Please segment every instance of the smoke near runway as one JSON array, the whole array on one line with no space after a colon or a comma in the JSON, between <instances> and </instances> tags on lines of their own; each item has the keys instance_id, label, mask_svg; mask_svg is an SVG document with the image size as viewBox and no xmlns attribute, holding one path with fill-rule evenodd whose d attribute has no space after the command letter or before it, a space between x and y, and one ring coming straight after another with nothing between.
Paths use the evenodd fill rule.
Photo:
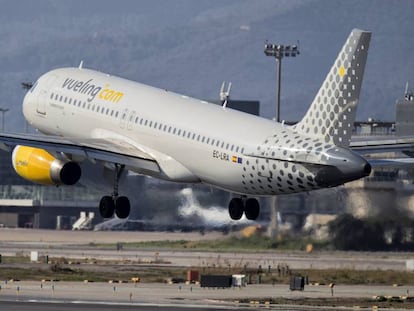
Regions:
<instances>
[{"instance_id":1,"label":"smoke near runway","mask_svg":"<svg viewBox=\"0 0 414 311\"><path fill-rule=\"evenodd\" d=\"M197 220L207 226L221 226L233 223L249 223L245 216L239 221L234 221L229 217L227 209L217 206L213 205L209 206L202 206L197 199L193 192L193 188L185 188L178 192L181 199L181 204L178 208L178 214L183 218L187 219L191 221L197 221Z\"/></svg>"}]
</instances>

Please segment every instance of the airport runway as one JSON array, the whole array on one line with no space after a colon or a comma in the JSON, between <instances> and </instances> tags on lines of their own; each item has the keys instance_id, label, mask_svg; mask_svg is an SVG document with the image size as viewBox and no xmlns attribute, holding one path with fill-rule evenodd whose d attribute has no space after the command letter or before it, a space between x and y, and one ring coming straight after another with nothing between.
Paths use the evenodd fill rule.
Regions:
<instances>
[{"instance_id":1,"label":"airport runway","mask_svg":"<svg viewBox=\"0 0 414 311\"><path fill-rule=\"evenodd\" d=\"M200 240L214 240L224 236L217 232L210 232L204 235L197 233L165 232L153 232L119 231L86 231L56 230L33 229L11 228L0 228L1 242L29 242L32 244L38 244L63 245L68 244L87 245L91 243L101 244L99 243L136 242L170 240L170 241L185 240L193 241Z\"/></svg>"},{"instance_id":2,"label":"airport runway","mask_svg":"<svg viewBox=\"0 0 414 311\"><path fill-rule=\"evenodd\" d=\"M91 283L70 282L44 283L41 287L39 282L26 282L3 283L0 292L0 310L16 310L23 311L28 310L32 311L37 310L129 310L133 309L144 310L180 310L184 309L199 310L216 310L250 308L261 308L277 310L310 310L310 306L290 306L258 304L242 304L238 302L242 299L253 300L261 298L266 300L275 297L283 297L293 301L308 298L331 298L331 292L329 286L306 286L304 291L290 291L287 285L250 285L244 288L216 289L205 289L196 285L160 284L153 283L147 284L127 284ZM385 296L399 296L414 292L414 286L403 286L399 287L385 286L336 286L334 296L344 298L363 298L370 299L374 296L380 295ZM318 307L318 310L330 309ZM376 305L373 300L372 305Z\"/></svg>"},{"instance_id":3,"label":"airport runway","mask_svg":"<svg viewBox=\"0 0 414 311\"><path fill-rule=\"evenodd\" d=\"M218 266L235 265L252 267L260 264L266 269L268 264L274 266L279 263L288 263L291 269L312 268L338 268L392 270L406 270L406 260L412 258L410 253L372 253L328 252L307 254L303 252L283 252L275 251L258 253L181 251L157 249L133 249L118 251L114 249L98 249L89 243L113 243L125 240L129 242L159 240L165 239L166 235L171 239L188 240L203 239L210 234L203 236L191 233L173 234L168 233L114 232L71 232L65 231L0 229L0 253L4 255L27 254L32 250L38 250L43 255L72 258L90 258L138 261L144 263L151 260L156 256L167 266ZM208 290L195 285L149 283L129 284L56 282L46 283L24 281L20 282L0 282L0 310L32 311L41 310L128 310L132 309L143 310L181 310L185 308L196 310L216 310L250 308L263 308L275 310L310 310L310 307L291 306L241 305L238 301L242 299L261 299L280 297L288 299L325 298L331 297L330 287L325 286L307 286L303 292L291 292L286 285L250 285L242 289ZM336 285L335 296L349 299L358 298L372 299L373 296L400 296L414 293L414 286L350 286ZM327 306L317 310L329 310Z\"/></svg>"},{"instance_id":4,"label":"airport runway","mask_svg":"<svg viewBox=\"0 0 414 311\"><path fill-rule=\"evenodd\" d=\"M280 264L288 264L291 269L344 269L367 270L385 270L406 271L406 261L413 258L411 253L392 253L334 252L316 252L309 254L299 251L282 252L277 250L253 253L249 252L223 252L155 249L125 249L121 251L105 248L98 248L93 245L107 243L170 240L185 240L190 241L208 239L216 239L223 238L223 235L216 233L210 233L203 235L196 233L136 232L118 232L64 231L21 229L0 229L0 253L4 256L14 256L18 254L29 255L31 251L38 251L40 255L46 255L53 257L72 259L90 258L138 263L150 263L157 259L157 264L176 267L213 266L221 266L256 267L260 265L266 269L269 265L274 267Z\"/></svg>"},{"instance_id":5,"label":"airport runway","mask_svg":"<svg viewBox=\"0 0 414 311\"><path fill-rule=\"evenodd\" d=\"M194 305L184 307L182 306L171 306L128 304L110 304L88 303L77 303L55 302L36 302L32 301L30 302L8 301L0 301L0 307L2 310L13 311L57 311L55 310L64 311L88 311L115 310L119 311L128 310L151 311L177 311L185 309L204 311L202 310L215 311L227 310L235 308L220 308L212 306L213 307L202 307Z\"/></svg>"},{"instance_id":6,"label":"airport runway","mask_svg":"<svg viewBox=\"0 0 414 311\"><path fill-rule=\"evenodd\" d=\"M255 268L261 266L265 269L270 265L273 269L279 264L287 264L292 269L300 270L303 269L340 269L363 270L384 270L405 271L407 258L403 257L383 256L376 254L365 254L320 253L308 254L297 252L288 253L274 252L252 253L237 253L209 252L173 250L145 250L147 249L117 251L114 249L110 250L106 249L77 249L76 247L64 249L54 249L49 247L33 246L26 245L9 247L0 244L0 253L4 256L14 256L18 254L29 256L31 250L39 252L39 255L47 255L51 258L64 258L71 260L90 258L100 260L107 260L137 264L152 264L156 263L158 266L177 267L226 267L229 265L233 267L242 267Z\"/></svg>"},{"instance_id":7,"label":"airport runway","mask_svg":"<svg viewBox=\"0 0 414 311\"><path fill-rule=\"evenodd\" d=\"M39 255L43 256L47 255L51 258L64 258L74 260L78 259L91 258L99 260L107 260L140 264L155 263L171 267L226 267L230 265L234 267L255 267L262 266L265 270L268 266L275 267L279 264L287 264L292 269L335 269L370 270L383 270L406 271L406 260L412 258L411 254L405 253L363 253L341 252L315 252L311 254L298 251L283 252L279 251L256 252L256 253L202 251L157 249L126 249L119 251L115 249L99 248L91 246L67 245L58 246L56 245L23 243L17 242L0 242L0 252L3 256L30 255L30 251L38 251Z\"/></svg>"}]
</instances>

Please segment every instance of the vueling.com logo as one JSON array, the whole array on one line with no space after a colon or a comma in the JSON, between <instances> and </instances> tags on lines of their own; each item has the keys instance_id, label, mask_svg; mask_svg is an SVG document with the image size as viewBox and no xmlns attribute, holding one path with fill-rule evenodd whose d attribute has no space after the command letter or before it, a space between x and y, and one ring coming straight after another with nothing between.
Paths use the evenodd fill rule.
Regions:
<instances>
[{"instance_id":1,"label":"vueling.com logo","mask_svg":"<svg viewBox=\"0 0 414 311\"><path fill-rule=\"evenodd\" d=\"M118 91L109 88L109 84L106 84L104 88L100 86L93 84L93 78L85 82L77 80L71 78L67 78L63 83L62 88L65 88L69 90L72 90L81 94L84 94L88 96L87 101L90 102L98 96L99 99L112 102L117 103L121 100L125 93Z\"/></svg>"}]
</instances>

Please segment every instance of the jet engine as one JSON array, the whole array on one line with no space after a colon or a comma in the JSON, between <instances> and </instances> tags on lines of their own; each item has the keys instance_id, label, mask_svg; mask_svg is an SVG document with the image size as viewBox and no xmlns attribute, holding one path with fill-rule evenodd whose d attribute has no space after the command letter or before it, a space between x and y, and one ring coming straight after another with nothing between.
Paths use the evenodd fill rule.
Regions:
<instances>
[{"instance_id":1,"label":"jet engine","mask_svg":"<svg viewBox=\"0 0 414 311\"><path fill-rule=\"evenodd\" d=\"M25 179L39 184L50 185L73 185L81 178L81 169L78 163L72 161L68 161L57 159L45 150L32 147L22 146L16 146L13 151L12 156L12 163L17 174Z\"/></svg>"}]
</instances>

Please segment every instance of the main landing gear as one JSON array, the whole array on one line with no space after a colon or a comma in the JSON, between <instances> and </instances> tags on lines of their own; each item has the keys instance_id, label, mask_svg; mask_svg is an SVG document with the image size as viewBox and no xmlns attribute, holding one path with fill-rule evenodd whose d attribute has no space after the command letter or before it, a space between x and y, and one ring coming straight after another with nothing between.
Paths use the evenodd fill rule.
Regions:
<instances>
[{"instance_id":1,"label":"main landing gear","mask_svg":"<svg viewBox=\"0 0 414 311\"><path fill-rule=\"evenodd\" d=\"M102 197L100 201L99 208L100 213L103 218L111 218L115 213L117 217L123 219L128 217L130 212L130 202L128 198L124 196L118 196L118 185L120 177L125 167L124 165L115 164L114 183L114 190L112 196L106 196Z\"/></svg>"},{"instance_id":2,"label":"main landing gear","mask_svg":"<svg viewBox=\"0 0 414 311\"><path fill-rule=\"evenodd\" d=\"M258 200L254 198L234 198L230 201L228 209L229 209L230 218L234 220L240 220L244 213L247 219L251 220L255 220L258 218L260 211L260 206Z\"/></svg>"}]
</instances>

